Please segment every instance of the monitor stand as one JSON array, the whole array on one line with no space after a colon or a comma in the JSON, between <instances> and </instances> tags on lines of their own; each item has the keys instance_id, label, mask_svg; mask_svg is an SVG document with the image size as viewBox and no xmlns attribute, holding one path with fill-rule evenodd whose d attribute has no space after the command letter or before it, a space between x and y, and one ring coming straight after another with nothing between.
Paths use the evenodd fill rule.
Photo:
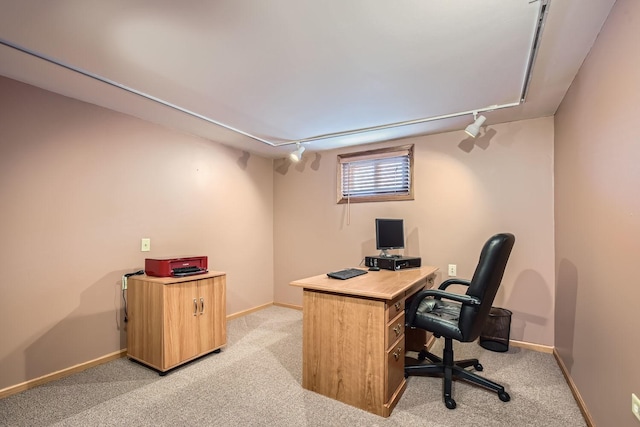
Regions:
<instances>
[{"instance_id":1,"label":"monitor stand","mask_svg":"<svg viewBox=\"0 0 640 427\"><path fill-rule=\"evenodd\" d=\"M386 249L382 249L378 257L383 258L402 258L402 255L396 255L388 253Z\"/></svg>"}]
</instances>

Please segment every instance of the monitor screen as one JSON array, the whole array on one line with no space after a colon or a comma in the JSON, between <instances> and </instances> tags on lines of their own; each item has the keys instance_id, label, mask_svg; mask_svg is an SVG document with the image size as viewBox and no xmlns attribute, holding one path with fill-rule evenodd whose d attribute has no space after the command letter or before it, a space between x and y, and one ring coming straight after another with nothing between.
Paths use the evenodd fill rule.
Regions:
<instances>
[{"instance_id":1,"label":"monitor screen","mask_svg":"<svg viewBox=\"0 0 640 427\"><path fill-rule=\"evenodd\" d=\"M380 250L397 249L404 249L404 234L403 219L382 219L378 218L375 220L376 226L376 248Z\"/></svg>"}]
</instances>

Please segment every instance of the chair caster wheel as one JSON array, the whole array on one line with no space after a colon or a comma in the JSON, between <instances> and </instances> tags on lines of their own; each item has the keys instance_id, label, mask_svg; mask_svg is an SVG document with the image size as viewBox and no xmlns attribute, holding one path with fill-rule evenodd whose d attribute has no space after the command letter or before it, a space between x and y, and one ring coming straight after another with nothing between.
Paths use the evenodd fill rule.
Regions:
<instances>
[{"instance_id":1,"label":"chair caster wheel","mask_svg":"<svg viewBox=\"0 0 640 427\"><path fill-rule=\"evenodd\" d=\"M418 360L422 362L423 361L426 359L427 353L425 350L421 350L418 354Z\"/></svg>"},{"instance_id":2,"label":"chair caster wheel","mask_svg":"<svg viewBox=\"0 0 640 427\"><path fill-rule=\"evenodd\" d=\"M483 366L479 363L478 363L474 365L474 369L477 371L483 371Z\"/></svg>"},{"instance_id":3,"label":"chair caster wheel","mask_svg":"<svg viewBox=\"0 0 640 427\"><path fill-rule=\"evenodd\" d=\"M498 396L501 401L506 402L510 401L510 396L507 392L503 391L498 393Z\"/></svg>"},{"instance_id":4,"label":"chair caster wheel","mask_svg":"<svg viewBox=\"0 0 640 427\"><path fill-rule=\"evenodd\" d=\"M404 374L404 378L407 379L409 376L409 374L405 372Z\"/></svg>"},{"instance_id":5,"label":"chair caster wheel","mask_svg":"<svg viewBox=\"0 0 640 427\"><path fill-rule=\"evenodd\" d=\"M445 398L444 400L445 404L448 409L455 409L456 407L456 403L454 399L450 398Z\"/></svg>"}]
</instances>

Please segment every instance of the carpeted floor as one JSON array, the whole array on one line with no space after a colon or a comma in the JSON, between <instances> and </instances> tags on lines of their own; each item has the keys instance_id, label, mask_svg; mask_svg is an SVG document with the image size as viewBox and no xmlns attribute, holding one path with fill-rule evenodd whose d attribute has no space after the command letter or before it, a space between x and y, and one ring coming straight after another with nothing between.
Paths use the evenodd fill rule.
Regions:
<instances>
[{"instance_id":1,"label":"carpeted floor","mask_svg":"<svg viewBox=\"0 0 640 427\"><path fill-rule=\"evenodd\" d=\"M218 354L212 354L175 370L163 377L143 366L123 358L0 400L0 426L321 426L555 426L570 427L587 425L552 355L513 347L506 353L491 352L474 343L454 345L456 358L479 357L484 367L483 375L504 385L511 396L510 403L501 402L495 394L461 382L454 383L453 395L459 407L449 411L441 401L442 379L426 377L409 377L406 391L390 417L383 418L308 391L301 388L302 364L302 312L274 306L228 322L228 345Z\"/></svg>"}]
</instances>

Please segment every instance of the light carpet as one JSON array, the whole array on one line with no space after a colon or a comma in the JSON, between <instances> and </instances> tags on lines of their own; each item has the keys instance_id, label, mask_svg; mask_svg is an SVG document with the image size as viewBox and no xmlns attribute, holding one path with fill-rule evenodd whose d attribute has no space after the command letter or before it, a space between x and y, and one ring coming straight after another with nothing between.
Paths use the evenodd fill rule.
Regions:
<instances>
[{"instance_id":1,"label":"light carpet","mask_svg":"<svg viewBox=\"0 0 640 427\"><path fill-rule=\"evenodd\" d=\"M442 401L442 379L434 377L409 377L406 391L389 418L383 418L303 389L302 383L302 311L273 306L227 322L228 344L219 354L212 354L177 369L162 377L152 370L124 358L116 360L0 400L0 425L5 426L411 426L456 426L586 426L585 422L553 355L514 347L504 353L491 352L474 343L454 344L456 359L478 357L484 367L483 375L505 386L511 397L511 402L501 402L495 393L458 381L454 383L453 395L458 405L455 410L447 410ZM441 345L439 341L432 349L437 355Z\"/></svg>"}]
</instances>

